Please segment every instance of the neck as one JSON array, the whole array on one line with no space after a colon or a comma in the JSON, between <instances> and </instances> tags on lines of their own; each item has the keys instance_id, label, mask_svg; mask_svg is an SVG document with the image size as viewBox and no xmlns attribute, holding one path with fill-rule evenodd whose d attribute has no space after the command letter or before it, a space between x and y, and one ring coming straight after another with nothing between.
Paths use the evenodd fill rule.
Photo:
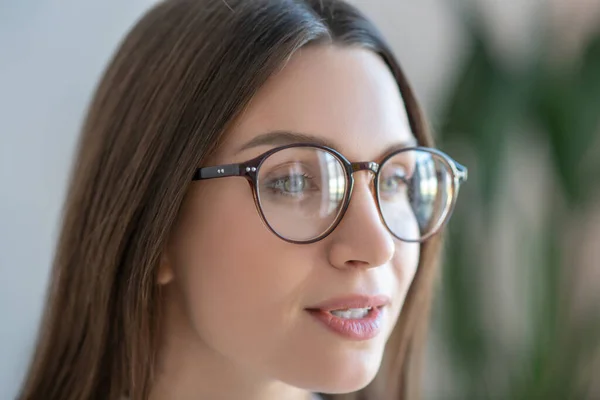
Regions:
<instances>
[{"instance_id":1,"label":"neck","mask_svg":"<svg viewBox=\"0 0 600 400\"><path fill-rule=\"evenodd\" d=\"M165 327L158 353L158 361L155 372L155 377L150 400L161 400L176 399L181 400L220 399L275 400L285 399L294 400L309 400L314 397L310 392L291 386L280 381L271 380L249 368L237 365L202 342L198 335L192 328L185 314L175 301L166 301L161 326Z\"/></svg>"}]
</instances>

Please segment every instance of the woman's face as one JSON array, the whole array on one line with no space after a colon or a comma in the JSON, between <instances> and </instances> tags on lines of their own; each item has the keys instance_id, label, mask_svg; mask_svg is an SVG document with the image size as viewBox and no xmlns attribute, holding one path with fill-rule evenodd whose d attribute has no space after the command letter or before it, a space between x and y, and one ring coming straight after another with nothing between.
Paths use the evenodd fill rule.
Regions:
<instances>
[{"instance_id":1,"label":"woman's face","mask_svg":"<svg viewBox=\"0 0 600 400\"><path fill-rule=\"evenodd\" d=\"M186 198L163 261L160 281L165 287L167 303L166 348L176 348L175 342L184 343L186 357L199 358L222 374L245 374L257 380L276 381L313 391L332 393L355 391L369 384L378 370L387 340L396 322L419 261L419 245L401 242L390 234L381 220L372 191L372 174L366 170L354 174L355 183L349 207L337 228L326 238L311 244L291 244L280 239L264 225L257 211L250 186L245 178L233 177L194 182ZM250 141L269 132L284 131L311 135L332 145L350 161L380 161L389 146L414 142L403 102L394 79L384 62L375 54L363 49L328 46L306 47L292 57L288 64L262 88L227 136L224 145L211 161L211 165L244 162L286 142L284 138L241 150ZM366 297L379 299L380 326L373 330L371 323L353 325L344 318L358 316L338 313L331 322L343 331L349 326L350 333L340 332L320 319L329 308L360 307L347 301Z\"/></svg>"}]
</instances>

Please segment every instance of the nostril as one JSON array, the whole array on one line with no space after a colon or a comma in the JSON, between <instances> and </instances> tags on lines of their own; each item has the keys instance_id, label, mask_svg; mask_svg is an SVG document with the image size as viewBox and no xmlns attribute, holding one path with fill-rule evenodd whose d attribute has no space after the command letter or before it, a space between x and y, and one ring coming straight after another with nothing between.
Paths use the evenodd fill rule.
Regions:
<instances>
[{"instance_id":1,"label":"nostril","mask_svg":"<svg viewBox=\"0 0 600 400\"><path fill-rule=\"evenodd\" d=\"M346 263L348 267L357 268L368 268L370 265L370 263L364 261L358 260L347 260Z\"/></svg>"}]
</instances>

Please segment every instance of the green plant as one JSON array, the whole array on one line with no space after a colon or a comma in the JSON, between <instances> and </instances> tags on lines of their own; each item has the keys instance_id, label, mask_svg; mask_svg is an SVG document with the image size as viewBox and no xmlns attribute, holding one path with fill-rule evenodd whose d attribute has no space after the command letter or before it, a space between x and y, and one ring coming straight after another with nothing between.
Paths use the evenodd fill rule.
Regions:
<instances>
[{"instance_id":1,"label":"green plant","mask_svg":"<svg viewBox=\"0 0 600 400\"><path fill-rule=\"evenodd\" d=\"M456 370L449 375L467 377L459 386L460 399L585 399L585 357L599 346L600 332L597 315L591 315L578 321L570 316L572 294L565 283L570 271L576 270L567 258L569 242L567 238L574 220L589 211L600 198L600 121L600 34L592 39L580 57L557 68L549 59L554 46L550 39L541 41L533 62L516 69L507 69L493 57L484 24L471 12L465 20L471 40L470 53L452 88L441 107L438 139L441 146L471 161L469 183L461 193L461 198L448 230L448 244L443 271L442 293L435 309L434 327L443 337L443 343ZM543 198L543 218L538 227L529 226L525 218L522 222L517 218L510 239L518 261L532 273L524 303L517 306L530 310L531 318L525 321L529 338L517 352L519 357L501 355L513 352L489 333L489 315L494 309L482 304L481 298L488 295L480 284L486 272L481 265L493 253L500 210L505 209L507 175L516 173L510 166L510 154L524 142L542 144L540 151L548 153L548 174L553 177L552 184ZM528 211L515 209L516 216Z\"/></svg>"}]
</instances>

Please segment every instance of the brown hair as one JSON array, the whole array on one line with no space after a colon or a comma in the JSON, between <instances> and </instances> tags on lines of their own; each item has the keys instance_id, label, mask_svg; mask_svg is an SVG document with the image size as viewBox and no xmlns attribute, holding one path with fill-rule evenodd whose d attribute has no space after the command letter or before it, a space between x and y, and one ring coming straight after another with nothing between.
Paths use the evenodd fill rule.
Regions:
<instances>
[{"instance_id":1,"label":"brown hair","mask_svg":"<svg viewBox=\"0 0 600 400\"><path fill-rule=\"evenodd\" d=\"M217 149L227 129L266 80L301 47L315 42L363 46L379 54L394 73L407 108L411 127L420 144L432 147L418 104L389 47L372 24L353 7L339 0L167 0L154 7L141 19L124 40L102 78L85 121L67 199L63 223L54 263L44 319L34 356L19 399L40 400L118 399L126 392L131 400L147 399L153 377L160 292L156 282L157 265L194 171ZM413 399L420 385L418 371L431 301L432 286L440 240L434 237L421 246L421 260L398 323L386 349L383 364L374 382L362 391L343 396L327 396L338 399Z\"/></svg>"}]
</instances>

